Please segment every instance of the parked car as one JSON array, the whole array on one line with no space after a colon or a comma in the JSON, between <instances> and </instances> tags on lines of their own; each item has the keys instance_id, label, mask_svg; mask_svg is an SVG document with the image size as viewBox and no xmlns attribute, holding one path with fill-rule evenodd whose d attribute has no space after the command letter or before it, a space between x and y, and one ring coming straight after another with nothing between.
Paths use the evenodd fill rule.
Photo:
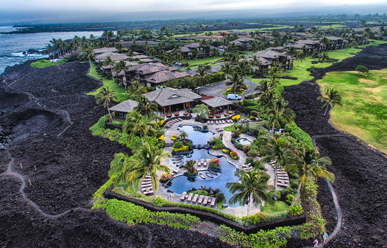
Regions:
<instances>
[{"instance_id":1,"label":"parked car","mask_svg":"<svg viewBox=\"0 0 387 248\"><path fill-rule=\"evenodd\" d=\"M235 94L228 94L227 97L228 100L241 100L241 97L239 95Z\"/></svg>"}]
</instances>

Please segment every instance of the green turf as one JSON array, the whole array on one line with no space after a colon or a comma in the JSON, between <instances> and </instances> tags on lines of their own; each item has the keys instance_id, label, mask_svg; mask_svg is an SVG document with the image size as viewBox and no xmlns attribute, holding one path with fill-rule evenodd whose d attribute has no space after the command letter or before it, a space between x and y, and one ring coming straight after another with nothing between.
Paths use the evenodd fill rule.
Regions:
<instances>
[{"instance_id":1,"label":"green turf","mask_svg":"<svg viewBox=\"0 0 387 248\"><path fill-rule=\"evenodd\" d=\"M219 56L217 57L215 57L215 61L213 56L209 56L211 57L202 58L198 58L196 64L196 59L187 59L183 61L184 64L188 63L191 69L197 65L202 65L210 63L213 63L218 61L224 58ZM211 64L212 65L219 64L220 62L219 63Z\"/></svg>"},{"instance_id":2,"label":"green turf","mask_svg":"<svg viewBox=\"0 0 387 248\"><path fill-rule=\"evenodd\" d=\"M290 76L297 77L299 80L281 79L280 81L283 86L287 86L296 85L304 81L308 81L314 79L306 69L314 67L311 63L312 61L311 56L307 56L304 61L300 62L294 59L293 69L289 71L285 71L284 74L286 76ZM339 60L338 62L342 61L342 60L353 56L362 50L361 45L358 49L354 48L336 50L332 50L327 52L329 57L335 59ZM326 62L322 63L314 64L315 68L325 68L331 66L334 62ZM381 41L377 40L363 46L363 48L370 46L376 46L380 44L385 44L387 41ZM249 77L254 83L258 83L263 79L254 79L249 76Z\"/></svg>"},{"instance_id":3,"label":"green turf","mask_svg":"<svg viewBox=\"0 0 387 248\"><path fill-rule=\"evenodd\" d=\"M109 87L112 91L116 91L118 94L121 93L125 93L125 88L124 88L120 86L112 79L107 79L104 77L98 74L97 70L97 66L93 63L92 62L90 70L88 74L90 76L98 80L102 80L103 84L103 86L102 86L95 91L93 92L87 93L90 95L96 95L100 89L104 86L109 86Z\"/></svg>"},{"instance_id":4,"label":"green turf","mask_svg":"<svg viewBox=\"0 0 387 248\"><path fill-rule=\"evenodd\" d=\"M235 124L232 124L234 125L224 127L223 129L226 131L231 131L229 132L234 131L234 128Z\"/></svg>"},{"instance_id":5,"label":"green turf","mask_svg":"<svg viewBox=\"0 0 387 248\"><path fill-rule=\"evenodd\" d=\"M378 71L374 70L369 72L368 75L357 75L357 72L334 72L328 73L323 79L318 81L322 88L333 87L338 90L343 100L343 107L337 105L332 111L332 123L339 129L350 133L381 150L387 153L387 69Z\"/></svg>"},{"instance_id":6,"label":"green turf","mask_svg":"<svg viewBox=\"0 0 387 248\"><path fill-rule=\"evenodd\" d=\"M318 28L327 29L331 28L336 29L343 28L347 28L347 26L346 25L338 24L334 24L332 25L316 25Z\"/></svg>"},{"instance_id":7,"label":"green turf","mask_svg":"<svg viewBox=\"0 0 387 248\"><path fill-rule=\"evenodd\" d=\"M31 67L36 68L45 68L47 67L60 65L66 63L64 60L60 60L56 62L50 62L49 60L43 59L41 60L39 60L35 62L31 63Z\"/></svg>"},{"instance_id":8,"label":"green turf","mask_svg":"<svg viewBox=\"0 0 387 248\"><path fill-rule=\"evenodd\" d=\"M275 204L272 206L268 205L270 204L265 204L265 206L263 207L261 212L267 214L271 214L279 212L283 212L284 211L289 210L289 205L286 203L282 201L275 201Z\"/></svg>"}]
</instances>

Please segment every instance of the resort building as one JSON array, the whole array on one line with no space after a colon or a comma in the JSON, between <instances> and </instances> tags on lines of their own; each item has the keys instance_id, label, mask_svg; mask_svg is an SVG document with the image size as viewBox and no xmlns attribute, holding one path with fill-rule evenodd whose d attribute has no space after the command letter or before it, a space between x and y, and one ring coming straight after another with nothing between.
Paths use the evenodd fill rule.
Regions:
<instances>
[{"instance_id":1,"label":"resort building","mask_svg":"<svg viewBox=\"0 0 387 248\"><path fill-rule=\"evenodd\" d=\"M226 109L228 110L226 111L230 110L229 106L234 104L230 101L220 97L216 97L210 96L209 97L205 97L201 99L201 102L208 106L213 115Z\"/></svg>"},{"instance_id":2,"label":"resort building","mask_svg":"<svg viewBox=\"0 0 387 248\"><path fill-rule=\"evenodd\" d=\"M293 58L290 56L286 55L286 53L281 53L270 50L267 50L263 51L259 51L256 53L249 56L250 58L255 55L263 62L270 68L268 61L272 64L278 63L280 67L281 68L288 69L292 69L292 64ZM262 61L261 59L262 57Z\"/></svg>"},{"instance_id":3,"label":"resort building","mask_svg":"<svg viewBox=\"0 0 387 248\"><path fill-rule=\"evenodd\" d=\"M193 107L202 97L199 95L194 93L190 90L185 88L181 89L176 89L167 87L163 87L157 89L154 91L144 94L145 97L151 102L155 102L158 106L162 113L177 111Z\"/></svg>"},{"instance_id":4,"label":"resort building","mask_svg":"<svg viewBox=\"0 0 387 248\"><path fill-rule=\"evenodd\" d=\"M306 54L304 55L310 55L314 53L315 52L320 52L322 48L320 42L315 40L300 40L295 43L296 44L286 46L289 47L295 47L297 50L302 51Z\"/></svg>"},{"instance_id":5,"label":"resort building","mask_svg":"<svg viewBox=\"0 0 387 248\"><path fill-rule=\"evenodd\" d=\"M235 45L242 46L246 49L249 49L251 44L255 39L251 38L247 38L248 37L244 38L240 38L235 40L229 43L235 43Z\"/></svg>"},{"instance_id":6,"label":"resort building","mask_svg":"<svg viewBox=\"0 0 387 248\"><path fill-rule=\"evenodd\" d=\"M211 49L215 47L211 46L207 46L209 45L203 46L201 46L200 43L191 43L180 48L180 51L184 59L194 58L195 57L192 52L195 48L197 48L199 53L197 57L199 58L203 58L211 56ZM173 51L173 50L166 52L169 53Z\"/></svg>"}]
</instances>

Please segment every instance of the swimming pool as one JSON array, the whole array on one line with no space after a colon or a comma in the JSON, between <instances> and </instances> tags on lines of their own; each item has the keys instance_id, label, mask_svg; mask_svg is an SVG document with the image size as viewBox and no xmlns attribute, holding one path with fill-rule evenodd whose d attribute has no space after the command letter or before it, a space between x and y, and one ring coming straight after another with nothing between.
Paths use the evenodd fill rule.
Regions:
<instances>
[{"instance_id":1,"label":"swimming pool","mask_svg":"<svg viewBox=\"0 0 387 248\"><path fill-rule=\"evenodd\" d=\"M176 193L181 194L193 188L200 189L201 186L214 189L218 188L225 196L227 202L232 196L231 192L225 187L226 183L231 182L235 182L240 179L234 175L236 167L228 162L226 157L220 156L211 155L208 150L202 149L193 149L192 153L183 156L182 160L184 163L188 160L208 159L217 158L220 160L220 164L222 172L217 172L218 175L209 174L214 178L207 177L208 170L202 171L198 171L207 179L202 179L199 175L195 178L191 178L183 175L173 178L165 187L171 190ZM178 129L181 131L185 131L189 135L188 139L192 140L193 144L206 144L209 139L213 137L214 134L211 132L207 132L195 131L195 128L192 126L180 126ZM239 204L231 204L230 207L239 207ZM196 169L204 168L200 167Z\"/></svg>"},{"instance_id":2,"label":"swimming pool","mask_svg":"<svg viewBox=\"0 0 387 248\"><path fill-rule=\"evenodd\" d=\"M252 143L249 139L245 138L240 138L236 139L236 141L237 142L244 146L247 145L251 145Z\"/></svg>"}]
</instances>

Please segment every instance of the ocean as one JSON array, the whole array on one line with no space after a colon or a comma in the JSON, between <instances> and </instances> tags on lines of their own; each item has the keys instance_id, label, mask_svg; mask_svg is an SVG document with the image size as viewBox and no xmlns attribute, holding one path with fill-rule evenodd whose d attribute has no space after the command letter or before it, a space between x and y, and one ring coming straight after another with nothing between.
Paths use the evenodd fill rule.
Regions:
<instances>
[{"instance_id":1,"label":"ocean","mask_svg":"<svg viewBox=\"0 0 387 248\"><path fill-rule=\"evenodd\" d=\"M76 35L80 37L84 36L88 37L92 34L97 37L102 35L102 31L79 31L75 32L62 32L40 33L7 34L0 34L0 74L4 72L4 71L7 66L11 66L25 62L27 60L31 60L48 57L43 55L34 55L26 56L22 53L30 49L40 50L44 48L53 38L58 39L60 38L64 40L73 38ZM15 30L15 28L10 26L0 26L0 32L9 32Z\"/></svg>"}]
</instances>

